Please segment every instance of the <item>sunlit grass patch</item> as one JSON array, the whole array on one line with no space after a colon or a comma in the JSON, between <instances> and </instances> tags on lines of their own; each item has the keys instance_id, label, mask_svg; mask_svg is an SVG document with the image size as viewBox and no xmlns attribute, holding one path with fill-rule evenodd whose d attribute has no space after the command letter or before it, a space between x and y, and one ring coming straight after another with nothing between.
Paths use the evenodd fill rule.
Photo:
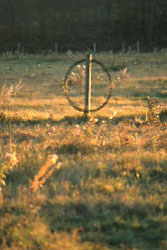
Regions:
<instances>
[{"instance_id":1,"label":"sunlit grass patch","mask_svg":"<svg viewBox=\"0 0 167 250\"><path fill-rule=\"evenodd\" d=\"M16 58L1 58L0 69L2 73L1 87L7 79L6 87L7 91L19 79L24 78L24 86L16 96L10 96L9 101L0 102L0 168L14 164L12 168L6 170L4 178L0 173L0 178L3 182L0 194L0 249L41 249L80 249L84 250L119 249L166 249L166 239L167 229L166 225L167 184L166 180L167 176L167 130L166 123L159 120L150 122L150 113L147 95L149 95L151 100L157 99L162 105L157 114L166 108L166 54L141 54L138 59L135 55L115 55L111 53L97 54L95 58L105 64L110 71L115 82L115 88L109 104L86 120L82 114L71 107L65 97L62 89L63 77L69 66L77 60L82 59L86 55L61 55L57 58L48 55L43 57L39 55ZM60 169L51 166L52 159L56 155L62 164ZM94 104L98 105L105 100L101 94L98 98L93 97ZM39 182L35 193L30 187L38 181Z\"/></svg>"}]
</instances>

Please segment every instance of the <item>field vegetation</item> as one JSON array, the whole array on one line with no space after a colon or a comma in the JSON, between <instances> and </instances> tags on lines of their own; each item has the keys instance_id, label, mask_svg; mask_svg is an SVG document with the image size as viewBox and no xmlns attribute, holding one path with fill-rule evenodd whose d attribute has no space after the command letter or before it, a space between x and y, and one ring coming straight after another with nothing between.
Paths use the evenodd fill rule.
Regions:
<instances>
[{"instance_id":1,"label":"field vegetation","mask_svg":"<svg viewBox=\"0 0 167 250\"><path fill-rule=\"evenodd\" d=\"M130 250L167 249L167 116L165 111L167 107L167 53L139 54L122 54L102 53L96 54L95 58L105 65L109 71L115 86L112 96L108 104L89 119L85 119L82 113L75 110L69 104L63 92L62 84L68 68L75 62L85 57L85 54L63 54L56 57L51 54L43 56L39 55L14 55L7 53L0 57L0 194L0 249L5 250L112 250L123 249ZM105 100L102 92L100 97L94 96L95 104L99 104ZM75 96L75 101L79 101L80 96Z\"/></svg>"}]
</instances>

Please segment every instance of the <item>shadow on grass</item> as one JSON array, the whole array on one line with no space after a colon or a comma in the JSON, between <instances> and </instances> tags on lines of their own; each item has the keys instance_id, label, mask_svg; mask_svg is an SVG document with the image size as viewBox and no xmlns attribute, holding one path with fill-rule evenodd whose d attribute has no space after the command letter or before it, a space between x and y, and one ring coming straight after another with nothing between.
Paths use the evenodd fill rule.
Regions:
<instances>
[{"instance_id":1,"label":"shadow on grass","mask_svg":"<svg viewBox=\"0 0 167 250\"><path fill-rule=\"evenodd\" d=\"M30 125L36 125L38 124L45 125L49 123L51 125L64 123L68 125L73 125L80 124L80 125L89 123L93 123L98 125L105 122L112 124L117 124L122 121L133 120L134 120L135 116L130 115L126 116L122 115L122 116L112 118L104 116L96 116L88 117L88 118L84 116L66 116L63 118L59 120L51 119L50 118L46 119L32 119L24 120L20 118L4 118L0 117L0 120L1 124L13 124L20 125L20 124L29 126Z\"/></svg>"},{"instance_id":2,"label":"shadow on grass","mask_svg":"<svg viewBox=\"0 0 167 250\"><path fill-rule=\"evenodd\" d=\"M67 116L57 122L58 123L65 123L69 125L73 125L80 124L80 125L90 123L90 124L93 123L99 125L106 122L106 123L114 125L116 125L120 122L124 122L122 121L128 122L126 121L130 122L134 121L135 117L135 115L122 115L118 117L114 117L112 118L104 116L102 116L96 115L98 116L93 116L89 118L87 118L83 116L77 116L75 117Z\"/></svg>"},{"instance_id":3,"label":"shadow on grass","mask_svg":"<svg viewBox=\"0 0 167 250\"><path fill-rule=\"evenodd\" d=\"M29 119L25 119L16 115L17 116L10 117L6 116L3 112L0 115L0 123L3 125L7 125L11 124L27 126L32 126L37 125L46 126L46 124L55 125L61 124L70 125L75 125L94 124L99 125L103 123L111 124L114 125L118 125L120 121L121 122L133 122L135 118L135 114L129 115L124 115L124 114L114 117L108 117L101 115L91 114L89 118L83 115L73 116L65 116L61 119L59 120L55 118L57 117L39 118L33 117Z\"/></svg>"},{"instance_id":4,"label":"shadow on grass","mask_svg":"<svg viewBox=\"0 0 167 250\"><path fill-rule=\"evenodd\" d=\"M59 154L63 154L76 155L77 153L81 153L83 155L87 155L93 153L97 151L97 149L91 145L76 143L70 143L65 145L64 145L61 147L57 149L57 151Z\"/></svg>"},{"instance_id":5,"label":"shadow on grass","mask_svg":"<svg viewBox=\"0 0 167 250\"><path fill-rule=\"evenodd\" d=\"M67 204L63 206L56 201L49 202L45 204L41 210L41 214L45 214L46 218L50 221L50 227L52 232L64 230L71 231L76 228L80 228L80 231L82 239L88 241L92 241L98 243L102 242L111 246L115 246L119 247L122 243L127 247L140 247L148 243L149 249L157 249L161 241L165 239L166 235L166 229L165 222L163 223L155 219L153 210L152 212L147 205L142 205L139 203L132 206L127 206L118 201L113 201L105 203L97 203L95 200L92 205L88 202L78 201L72 201Z\"/></svg>"}]
</instances>

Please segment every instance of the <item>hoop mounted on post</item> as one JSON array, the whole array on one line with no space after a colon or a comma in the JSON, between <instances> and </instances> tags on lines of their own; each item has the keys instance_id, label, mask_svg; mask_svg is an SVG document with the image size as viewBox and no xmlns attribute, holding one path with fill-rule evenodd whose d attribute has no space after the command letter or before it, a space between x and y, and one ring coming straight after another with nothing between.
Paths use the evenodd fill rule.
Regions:
<instances>
[{"instance_id":1,"label":"hoop mounted on post","mask_svg":"<svg viewBox=\"0 0 167 250\"><path fill-rule=\"evenodd\" d=\"M84 108L81 107L75 103L70 95L69 90L69 86L71 83L71 79L70 81L71 75L75 74L74 73L73 71L78 65L78 67L82 64L87 62L87 59L83 59L78 61L71 66L67 72L65 77L63 86L64 92L66 96L68 101L73 107L75 109L86 114L88 111L85 104ZM103 108L108 102L111 96L114 85L111 79L110 73L108 71L103 64L96 60L91 58L91 59L90 63L93 64L93 63L97 65L101 68L102 72L107 76L108 80L107 79L108 85L108 93L106 97L105 96L105 100L102 104L95 108L91 108L90 107L89 112L95 112ZM85 77L86 79L89 78L86 74ZM85 72L89 72L86 68ZM90 65L86 65L87 68ZM85 88L86 90L86 87Z\"/></svg>"}]
</instances>

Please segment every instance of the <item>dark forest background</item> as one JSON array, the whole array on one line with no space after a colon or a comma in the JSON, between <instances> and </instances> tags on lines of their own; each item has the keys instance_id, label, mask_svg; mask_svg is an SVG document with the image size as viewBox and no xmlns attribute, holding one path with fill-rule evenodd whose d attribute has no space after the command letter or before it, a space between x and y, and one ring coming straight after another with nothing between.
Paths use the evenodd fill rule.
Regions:
<instances>
[{"instance_id":1,"label":"dark forest background","mask_svg":"<svg viewBox=\"0 0 167 250\"><path fill-rule=\"evenodd\" d=\"M54 50L55 43L58 43L59 50L64 51L71 50L80 51L90 49L95 41L97 45L97 50L103 51L108 50L118 51L122 49L123 42L126 50L130 45L133 50L136 45L136 41L140 41L141 50L146 51L150 51L156 48L167 48L167 0L0 0L0 51L15 51L19 43L24 46L25 51L30 52L38 52L51 49Z\"/></svg>"}]
</instances>

